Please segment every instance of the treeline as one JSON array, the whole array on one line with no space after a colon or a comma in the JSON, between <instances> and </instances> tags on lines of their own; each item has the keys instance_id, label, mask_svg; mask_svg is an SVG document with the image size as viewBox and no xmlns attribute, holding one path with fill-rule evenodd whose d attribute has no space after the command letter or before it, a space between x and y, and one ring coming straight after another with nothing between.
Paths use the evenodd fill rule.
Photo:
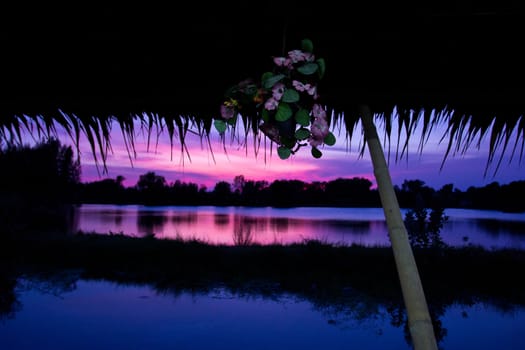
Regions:
<instances>
[{"instance_id":1,"label":"treeline","mask_svg":"<svg viewBox=\"0 0 525 350\"><path fill-rule=\"evenodd\" d=\"M37 143L34 147L13 145L0 148L0 202L0 236L7 233L36 230L41 232L47 230L54 231L67 228L71 222L74 209L73 205L78 199L76 195L80 181L80 163L71 147L62 145L57 139L52 139Z\"/></svg>"},{"instance_id":2,"label":"treeline","mask_svg":"<svg viewBox=\"0 0 525 350\"><path fill-rule=\"evenodd\" d=\"M136 185L128 187L123 186L124 177L109 178L98 181L79 184L78 198L81 203L141 204L150 205L205 205L228 206L264 206L283 207L306 206L355 207L381 207L378 191L372 188L372 182L365 178L339 178L329 181L317 182L306 182L299 180L256 181L247 179L242 175L236 176L232 183L224 181L217 182L212 190L194 183L177 181L170 183L163 177L153 172L147 172L139 177ZM464 191L454 188L453 184L448 184L437 190L427 186L423 180L405 180L402 185L395 188L400 205L406 208L411 208L422 205L426 207L491 209L496 210L519 212L525 211L525 181L517 181L504 185L495 182L483 187L471 187Z\"/></svg>"},{"instance_id":3,"label":"treeline","mask_svg":"<svg viewBox=\"0 0 525 350\"><path fill-rule=\"evenodd\" d=\"M217 182L212 190L201 185L177 180L170 183L162 176L150 171L141 175L135 185L126 187L122 176L84 183L80 182L81 166L71 147L62 146L58 140L52 139L38 143L35 147L23 146L0 148L0 217L4 231L11 226L29 226L28 217L35 217L34 223L39 228L52 217L65 217L64 212L70 212L70 204L95 203L163 205L265 206L283 207L306 206L355 207L381 207L378 191L372 188L372 182L365 178L339 178L329 181L306 182L299 180L253 181L238 174L231 183L224 181ZM395 188L400 205L406 208L423 207L432 208L465 208L488 209L518 212L525 212L525 180L512 182L504 185L494 182L483 187L471 187L464 191L454 188L453 184L448 184L437 190L427 186L423 180L407 180Z\"/></svg>"}]
</instances>

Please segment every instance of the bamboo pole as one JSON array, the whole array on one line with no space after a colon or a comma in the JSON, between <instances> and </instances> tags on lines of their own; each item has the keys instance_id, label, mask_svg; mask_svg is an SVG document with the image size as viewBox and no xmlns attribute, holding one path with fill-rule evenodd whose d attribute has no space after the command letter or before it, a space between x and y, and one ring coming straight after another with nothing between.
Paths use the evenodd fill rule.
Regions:
<instances>
[{"instance_id":1,"label":"bamboo pole","mask_svg":"<svg viewBox=\"0 0 525 350\"><path fill-rule=\"evenodd\" d=\"M408 318L408 324L412 342L415 350L438 350L437 344L425 296L417 267L401 212L394 189L384 154L374 122L371 110L366 105L360 107L360 115L364 131L365 139L368 145L380 197L385 216L401 287Z\"/></svg>"}]
</instances>

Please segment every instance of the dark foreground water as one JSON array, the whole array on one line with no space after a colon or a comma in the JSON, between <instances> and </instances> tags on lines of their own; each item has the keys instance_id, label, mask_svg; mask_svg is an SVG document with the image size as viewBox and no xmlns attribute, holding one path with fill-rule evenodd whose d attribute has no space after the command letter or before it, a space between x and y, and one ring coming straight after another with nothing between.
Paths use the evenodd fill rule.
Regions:
<instances>
[{"instance_id":1,"label":"dark foreground water","mask_svg":"<svg viewBox=\"0 0 525 350\"><path fill-rule=\"evenodd\" d=\"M341 299L306 297L289 293L246 291L235 291L220 287L207 290L171 289L162 290L145 285L124 285L105 281L89 280L59 281L20 279L12 292L16 296L9 313L4 304L0 327L0 349L5 350L38 349L98 349L277 349L361 349L411 349L405 338L404 312L391 305L349 292ZM440 326L439 344L443 350L470 349L484 350L525 349L525 307L481 302L455 303L440 306L436 313Z\"/></svg>"},{"instance_id":2,"label":"dark foreground water","mask_svg":"<svg viewBox=\"0 0 525 350\"><path fill-rule=\"evenodd\" d=\"M350 244L354 243L369 246L381 246L390 245L382 208L296 208L282 209L266 207L262 208L244 207L201 207L114 205L84 205L78 209L76 229L86 232L111 233L123 233L127 235L140 237L151 234L161 238L172 238L197 239L214 244L247 244L251 243L270 244L275 243L282 244L300 242L314 239L337 244ZM496 211L453 209L446 209L445 214L449 217L441 232L444 242L450 245L459 246L470 244L479 245L489 249L509 247L521 249L525 249L525 213L505 213Z\"/></svg>"}]
</instances>

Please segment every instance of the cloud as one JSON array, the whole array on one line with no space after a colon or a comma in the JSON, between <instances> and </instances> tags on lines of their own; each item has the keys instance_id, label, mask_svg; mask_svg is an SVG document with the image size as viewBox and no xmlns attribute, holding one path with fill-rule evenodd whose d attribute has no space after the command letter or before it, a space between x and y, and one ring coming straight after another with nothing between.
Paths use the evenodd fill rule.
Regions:
<instances>
[{"instance_id":1,"label":"cloud","mask_svg":"<svg viewBox=\"0 0 525 350\"><path fill-rule=\"evenodd\" d=\"M186 138L187 150L182 149L176 140L171 144L167 133L159 134L158 145L154 139L147 145L147 134L137 134L135 146L136 154L130 157L120 132L116 126L111 134L112 149L107 158L108 174L98 174L95 161L85 137L81 141L82 181L94 181L108 176L113 178L119 175L126 177L125 186L134 185L141 174L152 171L163 176L170 182L177 180L199 184L211 189L219 181L232 182L235 176L242 175L251 180L265 180L270 182L279 179L299 179L307 182L316 181L327 181L339 178L364 177L375 183L371 160L366 147L361 158L360 153L364 141L358 124L349 144L344 131L336 132L337 142L333 147L322 147L323 157L315 160L310 154L309 147L305 147L287 160L282 160L277 156L276 148L263 138L254 138L250 132L245 139L242 129L233 139L222 140L212 129L210 141L189 132ZM495 177L491 176L495 166L490 168L489 176L485 176L485 169L488 153L488 143L483 139L478 148L473 148L462 154L450 154L442 170L441 165L447 144L440 141L445 131L444 126L438 126L427 141L422 153L418 152L419 140L417 128L412 138L404 158L396 160L397 145L393 139L389 152L387 143L385 153L389 158L389 166L393 183L399 185L406 179L421 179L429 186L437 188L452 182L457 188L466 189L470 186L482 186L493 181L505 183L521 179L523 170L517 161L509 162L509 156L505 157L502 167ZM381 142L386 142L381 134Z\"/></svg>"}]
</instances>

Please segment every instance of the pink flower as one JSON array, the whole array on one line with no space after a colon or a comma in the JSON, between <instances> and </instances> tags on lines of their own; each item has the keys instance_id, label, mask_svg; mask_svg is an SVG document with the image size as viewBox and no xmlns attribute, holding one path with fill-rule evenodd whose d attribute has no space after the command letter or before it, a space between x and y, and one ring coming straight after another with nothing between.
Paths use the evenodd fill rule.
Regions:
<instances>
[{"instance_id":1,"label":"pink flower","mask_svg":"<svg viewBox=\"0 0 525 350\"><path fill-rule=\"evenodd\" d=\"M311 136L308 140L309 144L314 147L316 147L320 146L323 142L322 140L319 140L312 137Z\"/></svg>"},{"instance_id":2,"label":"pink flower","mask_svg":"<svg viewBox=\"0 0 525 350\"><path fill-rule=\"evenodd\" d=\"M317 92L317 87L308 83L306 84L304 84L301 82L293 79L292 84L296 90L302 92L306 91L309 95L314 96L314 99L318 98L317 97L316 90Z\"/></svg>"},{"instance_id":3,"label":"pink flower","mask_svg":"<svg viewBox=\"0 0 525 350\"><path fill-rule=\"evenodd\" d=\"M315 85L306 84L305 86L308 94L312 96L315 96L316 94L317 89Z\"/></svg>"},{"instance_id":4,"label":"pink flower","mask_svg":"<svg viewBox=\"0 0 525 350\"><path fill-rule=\"evenodd\" d=\"M291 69L293 68L292 61L290 58L280 57L274 57L273 60L276 65L280 67L285 67Z\"/></svg>"},{"instance_id":5,"label":"pink flower","mask_svg":"<svg viewBox=\"0 0 525 350\"><path fill-rule=\"evenodd\" d=\"M322 106L318 104L314 104L312 108L312 114L314 118L318 118L325 119L326 121L327 114L326 116L326 112Z\"/></svg>"},{"instance_id":6,"label":"pink flower","mask_svg":"<svg viewBox=\"0 0 525 350\"><path fill-rule=\"evenodd\" d=\"M311 146L316 147L323 144L325 138L329 133L329 129L328 124L325 118L321 117L322 118L315 118L310 129L311 135L308 140Z\"/></svg>"},{"instance_id":7,"label":"pink flower","mask_svg":"<svg viewBox=\"0 0 525 350\"><path fill-rule=\"evenodd\" d=\"M266 110L275 110L278 106L279 102L272 97L266 101L264 106Z\"/></svg>"},{"instance_id":8,"label":"pink flower","mask_svg":"<svg viewBox=\"0 0 525 350\"><path fill-rule=\"evenodd\" d=\"M285 85L282 83L278 83L276 84L275 84L272 90L272 96L275 100L279 101L284 93Z\"/></svg>"},{"instance_id":9,"label":"pink flower","mask_svg":"<svg viewBox=\"0 0 525 350\"><path fill-rule=\"evenodd\" d=\"M315 118L310 129L312 137L317 140L324 140L324 139L329 133L329 129L327 121L325 118Z\"/></svg>"},{"instance_id":10,"label":"pink flower","mask_svg":"<svg viewBox=\"0 0 525 350\"><path fill-rule=\"evenodd\" d=\"M293 87L298 91L302 92L306 90L305 84L302 83L302 82L295 80L293 80L292 83Z\"/></svg>"},{"instance_id":11,"label":"pink flower","mask_svg":"<svg viewBox=\"0 0 525 350\"><path fill-rule=\"evenodd\" d=\"M300 61L312 62L315 58L313 54L312 53L304 52L300 50L293 50L288 52L289 57L293 63L302 62Z\"/></svg>"},{"instance_id":12,"label":"pink flower","mask_svg":"<svg viewBox=\"0 0 525 350\"><path fill-rule=\"evenodd\" d=\"M222 104L220 108L220 112L222 117L227 120L233 118L235 114L235 108L233 107L235 106Z\"/></svg>"}]
</instances>

